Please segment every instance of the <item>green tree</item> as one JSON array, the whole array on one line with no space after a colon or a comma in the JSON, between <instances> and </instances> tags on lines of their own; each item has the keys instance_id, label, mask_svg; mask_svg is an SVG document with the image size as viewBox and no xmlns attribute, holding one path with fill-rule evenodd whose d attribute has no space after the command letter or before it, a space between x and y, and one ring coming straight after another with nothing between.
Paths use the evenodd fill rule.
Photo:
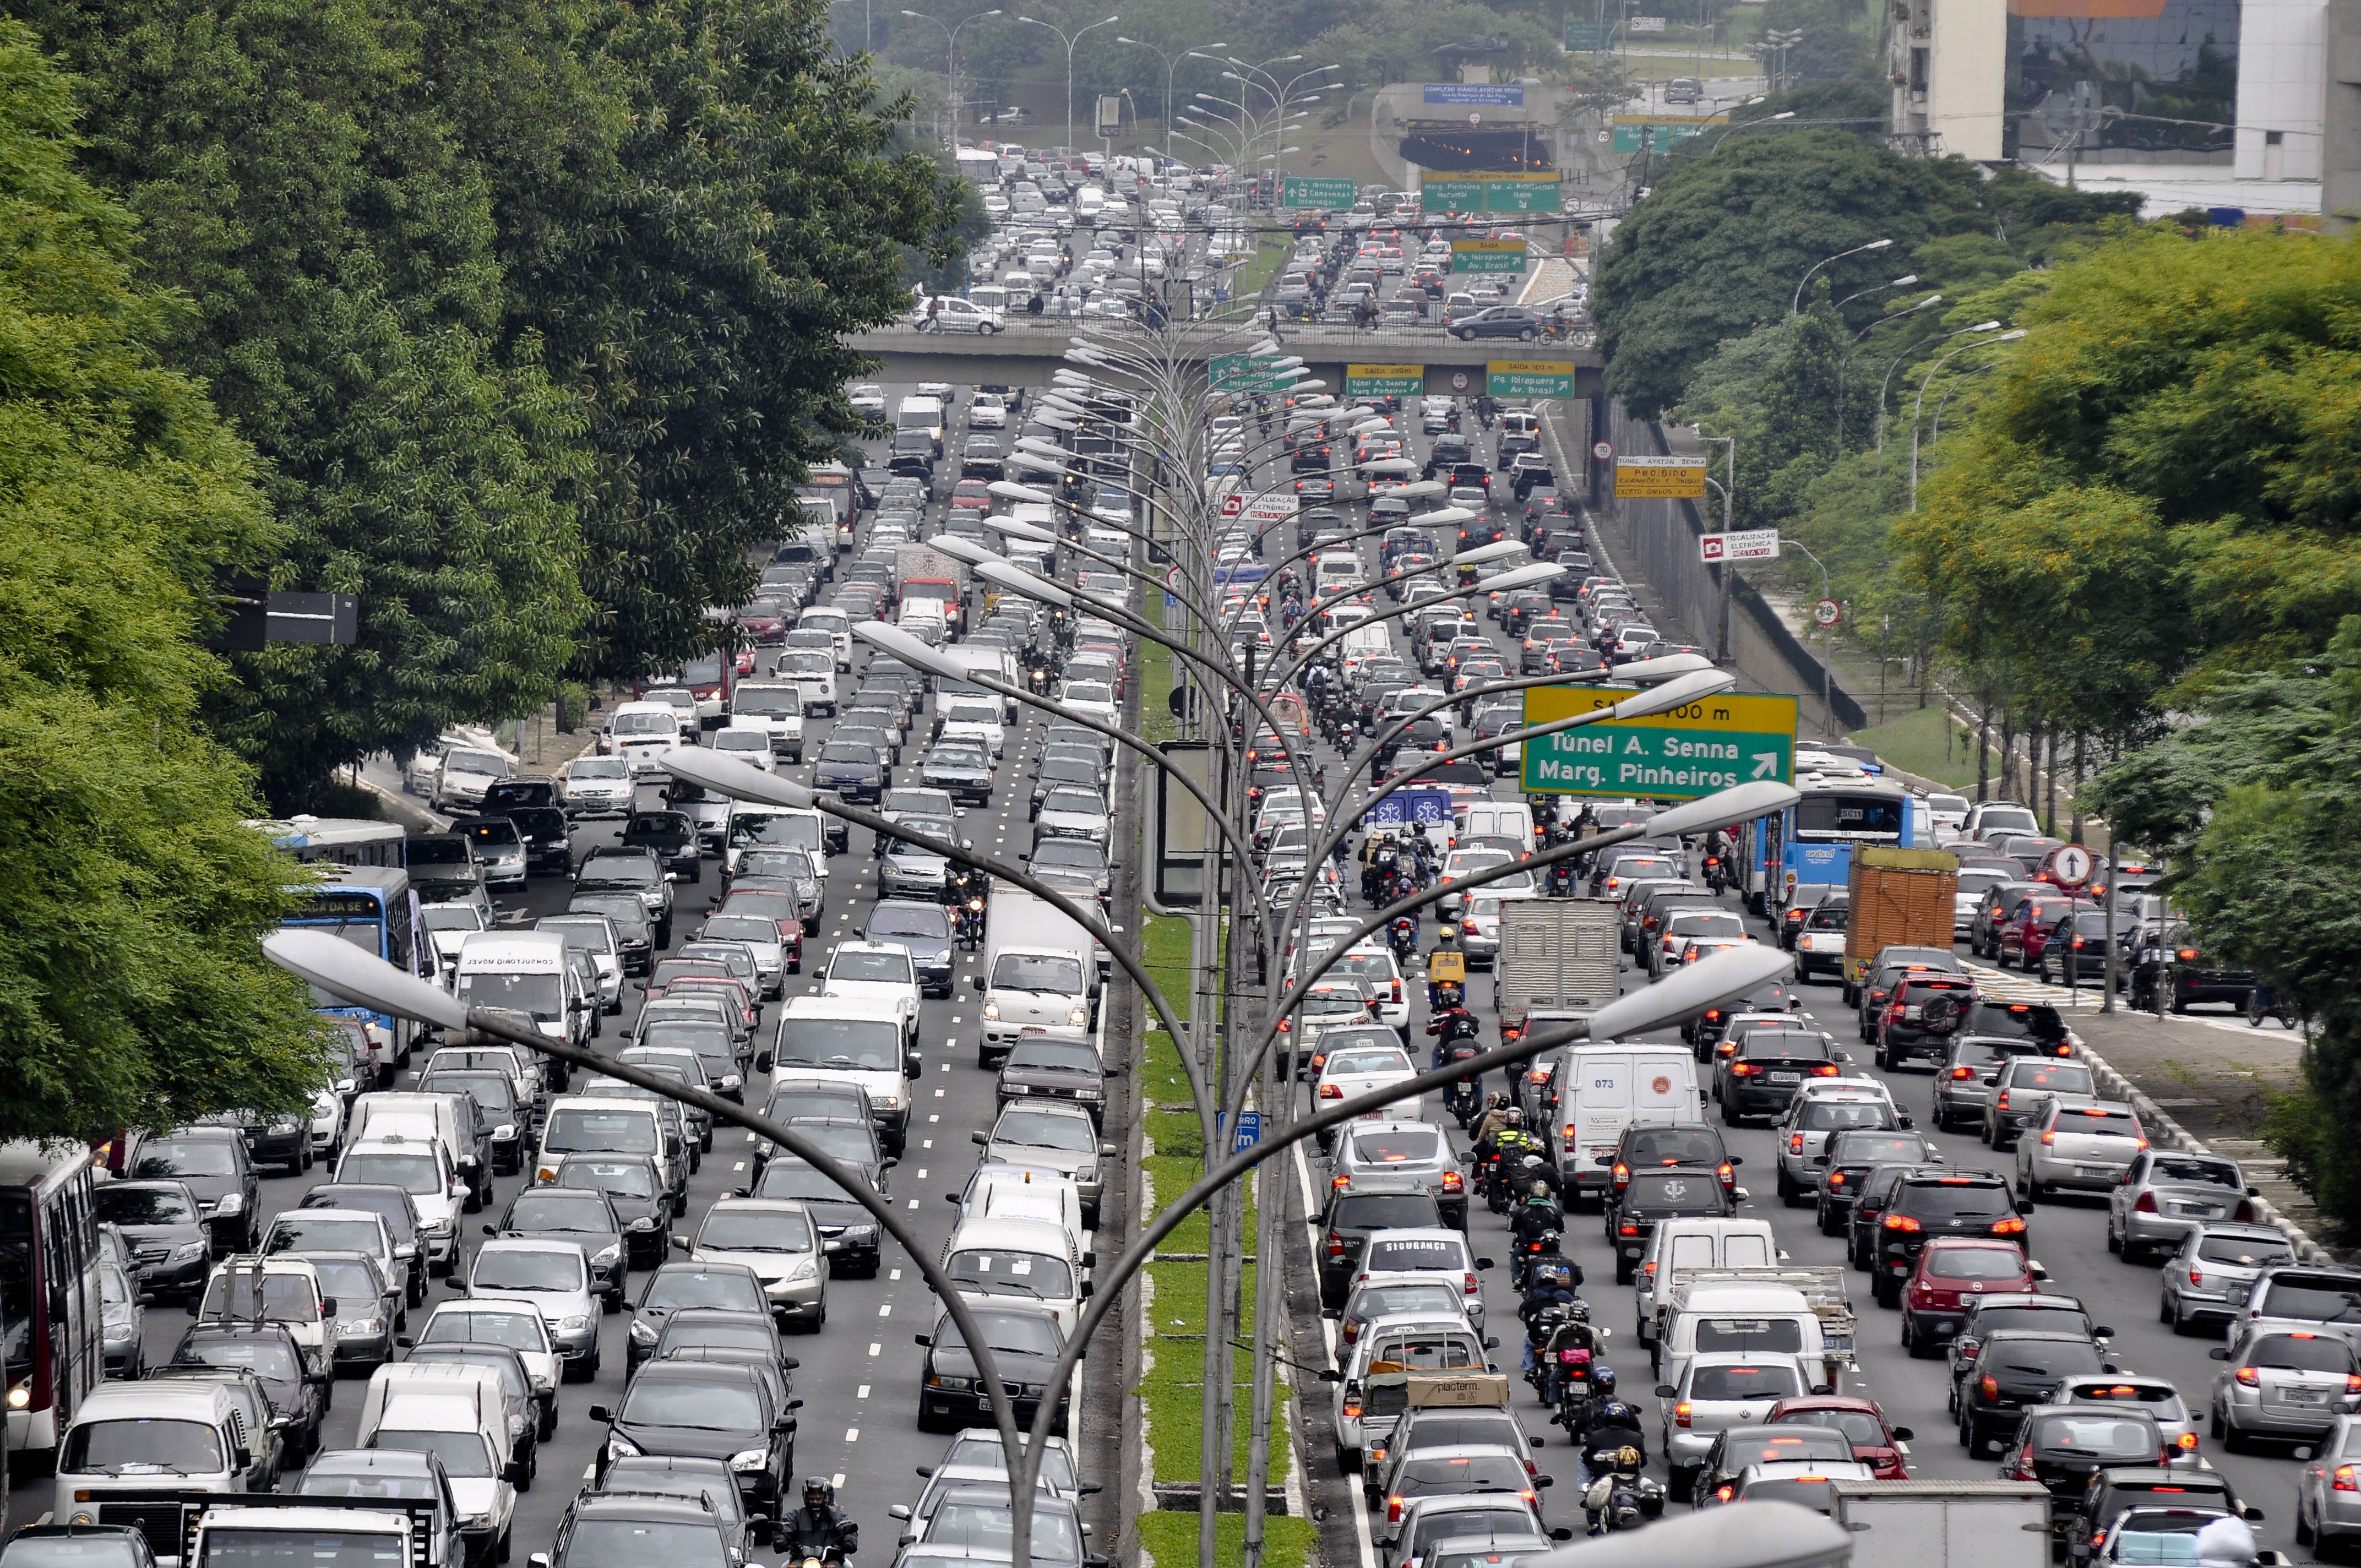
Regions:
<instances>
[{"instance_id":1,"label":"green tree","mask_svg":"<svg viewBox=\"0 0 2361 1568\"><path fill-rule=\"evenodd\" d=\"M218 421L201 386L159 366L154 346L174 320L173 302L133 280L132 219L72 170L73 105L66 84L24 26L0 18L0 1138L106 1136L123 1125L167 1126L231 1105L277 1110L303 1102L319 1080L323 1056L300 988L263 961L255 943L280 917L287 864L243 819L258 812L249 773L192 723L201 695L222 673L194 640L211 618L208 584L216 566L251 566L277 545L250 454Z\"/></svg>"}]
</instances>

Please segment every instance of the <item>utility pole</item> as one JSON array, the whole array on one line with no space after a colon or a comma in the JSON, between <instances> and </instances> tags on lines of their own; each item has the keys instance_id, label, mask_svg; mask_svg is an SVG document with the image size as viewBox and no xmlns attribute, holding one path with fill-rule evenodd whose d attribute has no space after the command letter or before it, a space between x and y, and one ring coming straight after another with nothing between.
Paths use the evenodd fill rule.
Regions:
<instances>
[{"instance_id":1,"label":"utility pole","mask_svg":"<svg viewBox=\"0 0 2361 1568\"><path fill-rule=\"evenodd\" d=\"M1731 564L1726 559L1715 567L1719 587L1715 663L1728 668L1733 662L1730 633ZM1728 447L1727 483L1714 487L1720 490L1723 506L1723 533L1727 536L1733 529L1735 475L1735 434L1722 437L1700 436L1701 441L1724 443Z\"/></svg>"}]
</instances>

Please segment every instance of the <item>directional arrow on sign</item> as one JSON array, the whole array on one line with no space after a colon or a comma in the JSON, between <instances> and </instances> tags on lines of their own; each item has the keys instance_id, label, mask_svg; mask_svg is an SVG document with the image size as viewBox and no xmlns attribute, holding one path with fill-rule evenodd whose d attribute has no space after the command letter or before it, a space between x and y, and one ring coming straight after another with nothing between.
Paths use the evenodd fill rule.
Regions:
<instances>
[{"instance_id":1,"label":"directional arrow on sign","mask_svg":"<svg viewBox=\"0 0 2361 1568\"><path fill-rule=\"evenodd\" d=\"M1751 777L1757 780L1777 775L1781 760L1778 753L1753 753L1754 767Z\"/></svg>"}]
</instances>

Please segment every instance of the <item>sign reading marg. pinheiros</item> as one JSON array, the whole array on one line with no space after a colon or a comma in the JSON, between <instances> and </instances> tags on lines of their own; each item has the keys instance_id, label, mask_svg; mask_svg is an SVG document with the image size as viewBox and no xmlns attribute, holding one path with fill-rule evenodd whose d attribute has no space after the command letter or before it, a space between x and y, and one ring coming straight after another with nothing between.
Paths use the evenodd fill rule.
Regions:
<instances>
[{"instance_id":1,"label":"sign reading marg. pinheiros","mask_svg":"<svg viewBox=\"0 0 2361 1568\"><path fill-rule=\"evenodd\" d=\"M1792 781L1798 702L1795 697L1722 693L1662 715L1598 723L1530 740L1521 745L1524 792L1680 800L1697 798L1756 780ZM1531 727L1603 708L1637 694L1631 689L1536 687L1525 693L1524 722Z\"/></svg>"},{"instance_id":2,"label":"sign reading marg. pinheiros","mask_svg":"<svg viewBox=\"0 0 2361 1568\"><path fill-rule=\"evenodd\" d=\"M1413 396L1424 390L1426 367L1423 364L1349 364L1345 365L1345 394L1348 399L1378 396Z\"/></svg>"}]
</instances>

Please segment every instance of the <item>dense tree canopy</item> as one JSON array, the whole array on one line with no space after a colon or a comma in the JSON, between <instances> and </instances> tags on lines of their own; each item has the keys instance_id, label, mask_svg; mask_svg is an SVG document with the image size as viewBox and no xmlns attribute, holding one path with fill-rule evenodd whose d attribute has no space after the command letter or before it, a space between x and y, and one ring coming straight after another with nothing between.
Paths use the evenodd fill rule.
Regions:
<instances>
[{"instance_id":1,"label":"dense tree canopy","mask_svg":"<svg viewBox=\"0 0 2361 1568\"><path fill-rule=\"evenodd\" d=\"M292 1105L318 1082L319 1056L300 988L261 960L256 939L279 918L285 867L262 836L240 823L258 810L250 776L234 756L192 726L200 696L223 673L192 638L211 615L205 594L216 565L253 565L277 547L251 454L223 427L199 384L159 366L154 345L175 319L170 301L134 280L131 215L91 188L71 168L70 93L24 27L0 18L0 1137L104 1135L126 1124L166 1125L231 1105Z\"/></svg>"}]
</instances>

